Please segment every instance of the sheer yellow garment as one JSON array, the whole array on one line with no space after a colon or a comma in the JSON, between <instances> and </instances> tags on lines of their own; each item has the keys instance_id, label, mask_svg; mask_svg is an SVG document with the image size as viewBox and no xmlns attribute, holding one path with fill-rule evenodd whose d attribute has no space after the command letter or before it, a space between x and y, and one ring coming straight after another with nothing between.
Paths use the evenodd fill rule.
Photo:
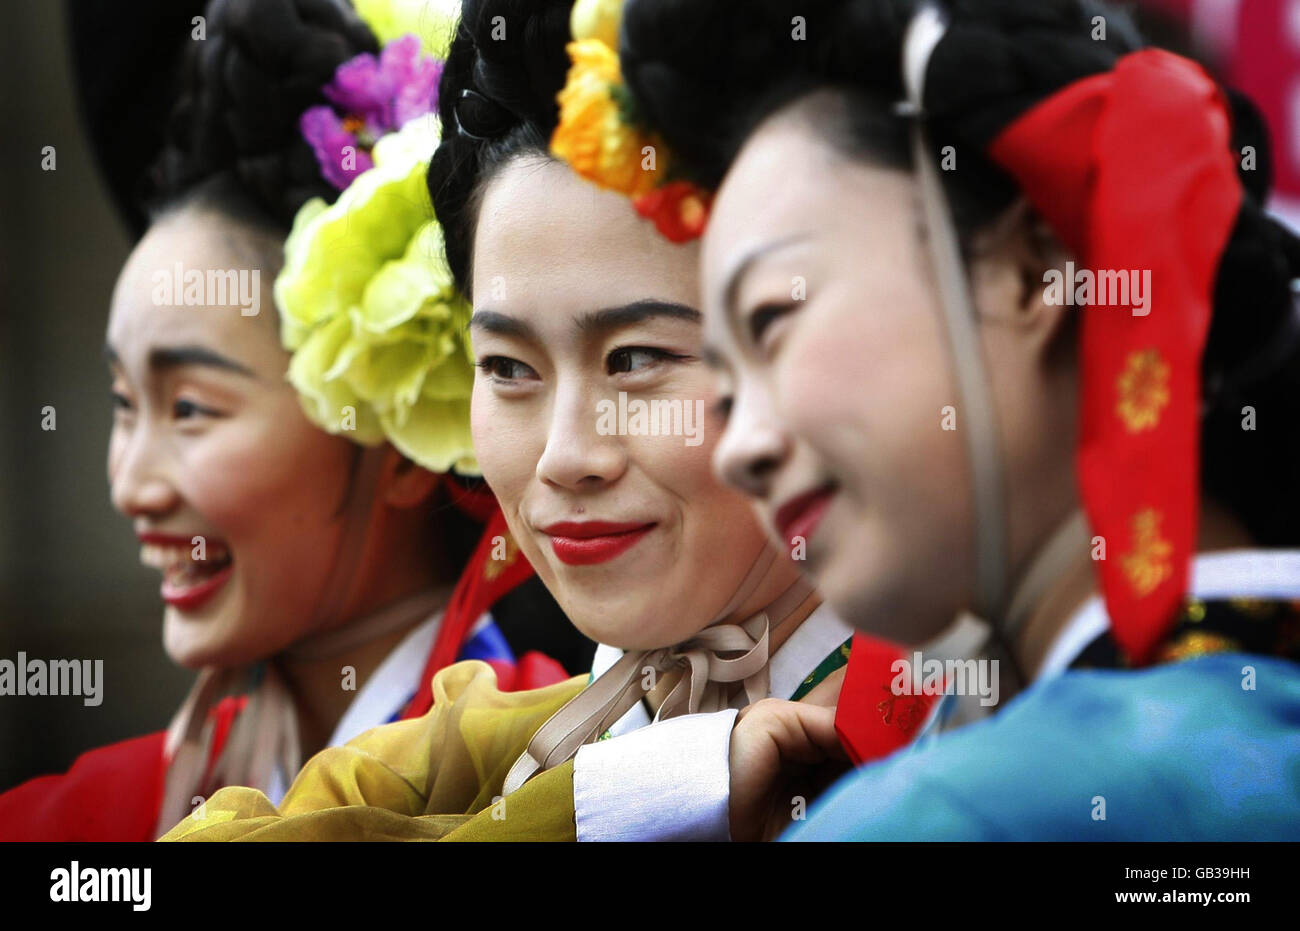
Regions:
<instances>
[{"instance_id":1,"label":"sheer yellow garment","mask_svg":"<svg viewBox=\"0 0 1300 931\"><path fill-rule=\"evenodd\" d=\"M376 727L344 745L319 752L303 767L277 810L262 792L245 787L225 787L163 836L161 841L520 840L575 841L572 761L537 776L507 798L497 801L507 773L540 725L587 685L585 675L538 690L508 693L497 690L496 675L486 663L470 660L445 668L433 678L434 706L424 717Z\"/></svg>"}]
</instances>

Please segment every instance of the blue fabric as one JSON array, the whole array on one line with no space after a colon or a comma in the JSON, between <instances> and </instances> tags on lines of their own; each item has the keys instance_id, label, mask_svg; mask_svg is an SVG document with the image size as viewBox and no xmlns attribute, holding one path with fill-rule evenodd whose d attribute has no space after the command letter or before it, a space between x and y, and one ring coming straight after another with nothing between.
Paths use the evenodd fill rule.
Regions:
<instances>
[{"instance_id":1,"label":"blue fabric","mask_svg":"<svg viewBox=\"0 0 1300 931\"><path fill-rule=\"evenodd\" d=\"M846 776L781 839L797 841L858 840L1100 840L1300 840L1300 665L1281 659L1236 653L1221 653L1139 671L1078 670L1032 686L994 717L938 737L927 746L901 752ZM1255 690L1243 689L1243 666L1255 669ZM1094 819L1099 795L1105 802L1105 820Z\"/></svg>"},{"instance_id":2,"label":"blue fabric","mask_svg":"<svg viewBox=\"0 0 1300 931\"><path fill-rule=\"evenodd\" d=\"M495 621L489 617L488 622L475 632L464 642L458 655L458 661L474 659L503 661L513 663L515 657L506 639Z\"/></svg>"}]
</instances>

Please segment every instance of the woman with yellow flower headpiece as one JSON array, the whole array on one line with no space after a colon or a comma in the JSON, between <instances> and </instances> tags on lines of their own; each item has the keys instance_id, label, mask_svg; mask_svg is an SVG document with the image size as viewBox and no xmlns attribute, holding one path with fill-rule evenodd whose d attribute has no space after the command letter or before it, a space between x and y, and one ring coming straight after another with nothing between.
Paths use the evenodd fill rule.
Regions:
<instances>
[{"instance_id":1,"label":"woman with yellow flower headpiece","mask_svg":"<svg viewBox=\"0 0 1300 931\"><path fill-rule=\"evenodd\" d=\"M115 409L108 464L114 504L134 523L145 564L162 571L165 650L200 675L169 730L88 753L65 775L36 779L0 796L0 836L6 839L151 840L225 784L255 785L277 800L306 757L379 724L428 709L430 674L460 656L489 660L505 688L529 688L568 678L559 664L536 652L512 659L530 645L560 646L575 669L588 663L591 652L552 606L549 629L534 629L546 595L535 582L500 626L483 612L531 573L477 479L467 417L473 372L465 328L470 312L447 271L425 183L426 165L437 139L436 90L449 21L423 4L358 0L357 10L338 0L263 0L209 5L206 40L193 48L169 146L160 160L151 227L124 267L113 300L107 339ZM487 536L470 557L478 522L490 518Z\"/></svg>"},{"instance_id":2,"label":"woman with yellow flower headpiece","mask_svg":"<svg viewBox=\"0 0 1300 931\"><path fill-rule=\"evenodd\" d=\"M589 153L636 133L671 148L675 179L715 193L701 247L706 336L731 412L715 454L717 472L749 495L774 532L806 540L809 566L829 601L859 628L920 644L964 610L986 618L996 635L986 650L943 667L938 686L986 694L996 714L850 775L788 837L801 840L1296 840L1300 833L1300 505L1294 477L1300 439L1300 239L1266 213L1268 137L1251 102L1227 92L1196 62L1148 45L1121 10L1089 0L752 0L741 17L728 0L628 0L613 53L620 132L604 133L575 108L555 136L556 152ZM898 701L935 681L907 662L887 692L846 688L840 704L863 716L891 715ZM758 792L782 783L780 731L755 772ZM565 154L585 177L617 187L618 171ZM793 748L800 767L818 758L800 741ZM653 214L660 231L673 234L672 212ZM573 56L579 79L594 53Z\"/></svg>"},{"instance_id":3,"label":"woman with yellow flower headpiece","mask_svg":"<svg viewBox=\"0 0 1300 931\"><path fill-rule=\"evenodd\" d=\"M472 0L465 4L440 87L440 112L446 131L429 168L429 187L443 229L450 272L474 304L469 326L477 365L470 419L477 459L521 549L576 626L600 642L590 682L575 681L528 693L501 694L480 664L460 663L434 677L435 704L426 718L383 726L309 761L279 806L250 788L226 788L164 836L165 840L516 839L726 840L751 814L735 807L732 788L766 749L743 738L760 722L785 722L833 740L836 698L845 672L850 630L822 605L797 566L765 537L740 495L721 487L708 466L718 420L701 355L696 248L668 243L628 212L621 198L588 185L547 153L572 25L569 0ZM791 789L787 824L816 785ZM579 30L588 5L571 10ZM907 739L899 728L882 739Z\"/></svg>"}]
</instances>

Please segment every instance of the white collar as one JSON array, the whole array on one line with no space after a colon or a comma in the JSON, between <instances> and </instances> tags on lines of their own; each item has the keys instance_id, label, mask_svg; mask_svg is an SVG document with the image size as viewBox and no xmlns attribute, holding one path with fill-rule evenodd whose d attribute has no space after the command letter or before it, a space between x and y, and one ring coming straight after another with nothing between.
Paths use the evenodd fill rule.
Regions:
<instances>
[{"instance_id":1,"label":"white collar","mask_svg":"<svg viewBox=\"0 0 1300 931\"><path fill-rule=\"evenodd\" d=\"M413 697L413 686L417 688L442 617L441 610L411 630L375 669L350 704L331 735L328 746L340 746L369 729L389 721Z\"/></svg>"},{"instance_id":2,"label":"white collar","mask_svg":"<svg viewBox=\"0 0 1300 931\"><path fill-rule=\"evenodd\" d=\"M816 608L772 655L769 665L769 695L788 699L825 658L853 634L853 629L832 612L824 602ZM643 703L638 701L609 731L616 736L648 725L651 719ZM624 650L604 644L598 644L593 661L592 674L596 679L614 665L624 654Z\"/></svg>"},{"instance_id":3,"label":"white collar","mask_svg":"<svg viewBox=\"0 0 1300 931\"><path fill-rule=\"evenodd\" d=\"M1192 562L1190 594L1197 599L1214 599L1230 597L1275 598L1291 599L1300 597L1300 550L1243 549L1197 555ZM1094 595L1074 615L1053 641L1034 680L1049 678L1061 674L1080 653L1110 626L1101 596Z\"/></svg>"}]
</instances>

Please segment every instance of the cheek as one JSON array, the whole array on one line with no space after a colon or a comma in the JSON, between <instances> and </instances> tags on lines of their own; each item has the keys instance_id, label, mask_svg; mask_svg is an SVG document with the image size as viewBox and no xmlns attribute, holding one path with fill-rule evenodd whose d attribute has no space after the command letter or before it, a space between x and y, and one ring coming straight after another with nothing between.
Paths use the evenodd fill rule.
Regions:
<instances>
[{"instance_id":1,"label":"cheek","mask_svg":"<svg viewBox=\"0 0 1300 931\"><path fill-rule=\"evenodd\" d=\"M111 430L108 444L107 457L107 474L110 485L114 482L127 440L123 430L115 425Z\"/></svg>"},{"instance_id":2,"label":"cheek","mask_svg":"<svg viewBox=\"0 0 1300 931\"><path fill-rule=\"evenodd\" d=\"M623 438L628 455L637 468L659 486L668 490L679 498L694 503L695 498L723 490L712 471L712 458L726 425L714 413L717 396L715 376L698 363L684 369L663 391L650 393L656 398L682 402L681 435L631 435ZM678 430L675 421L671 429Z\"/></svg>"},{"instance_id":3,"label":"cheek","mask_svg":"<svg viewBox=\"0 0 1300 931\"><path fill-rule=\"evenodd\" d=\"M495 395L490 387L476 379L471 401L471 429L474 448L484 479L509 515L522 498L545 447L545 419L539 416L534 405L519 402L505 403Z\"/></svg>"},{"instance_id":4,"label":"cheek","mask_svg":"<svg viewBox=\"0 0 1300 931\"><path fill-rule=\"evenodd\" d=\"M182 459L186 497L194 507L220 530L239 540L267 540L277 549L291 539L297 556L302 557L304 540L324 539L318 531L331 522L344 497L351 460L351 444L342 438L329 436L309 425L296 409L265 420L234 419L187 448Z\"/></svg>"},{"instance_id":5,"label":"cheek","mask_svg":"<svg viewBox=\"0 0 1300 931\"><path fill-rule=\"evenodd\" d=\"M941 430L944 405L958 406L952 391L947 354L936 322L925 308L872 313L866 308L847 302L829 310L815 311L792 333L776 369L774 392L790 430L842 467L873 462L904 475L917 464L917 457L950 445L955 432Z\"/></svg>"}]
</instances>

